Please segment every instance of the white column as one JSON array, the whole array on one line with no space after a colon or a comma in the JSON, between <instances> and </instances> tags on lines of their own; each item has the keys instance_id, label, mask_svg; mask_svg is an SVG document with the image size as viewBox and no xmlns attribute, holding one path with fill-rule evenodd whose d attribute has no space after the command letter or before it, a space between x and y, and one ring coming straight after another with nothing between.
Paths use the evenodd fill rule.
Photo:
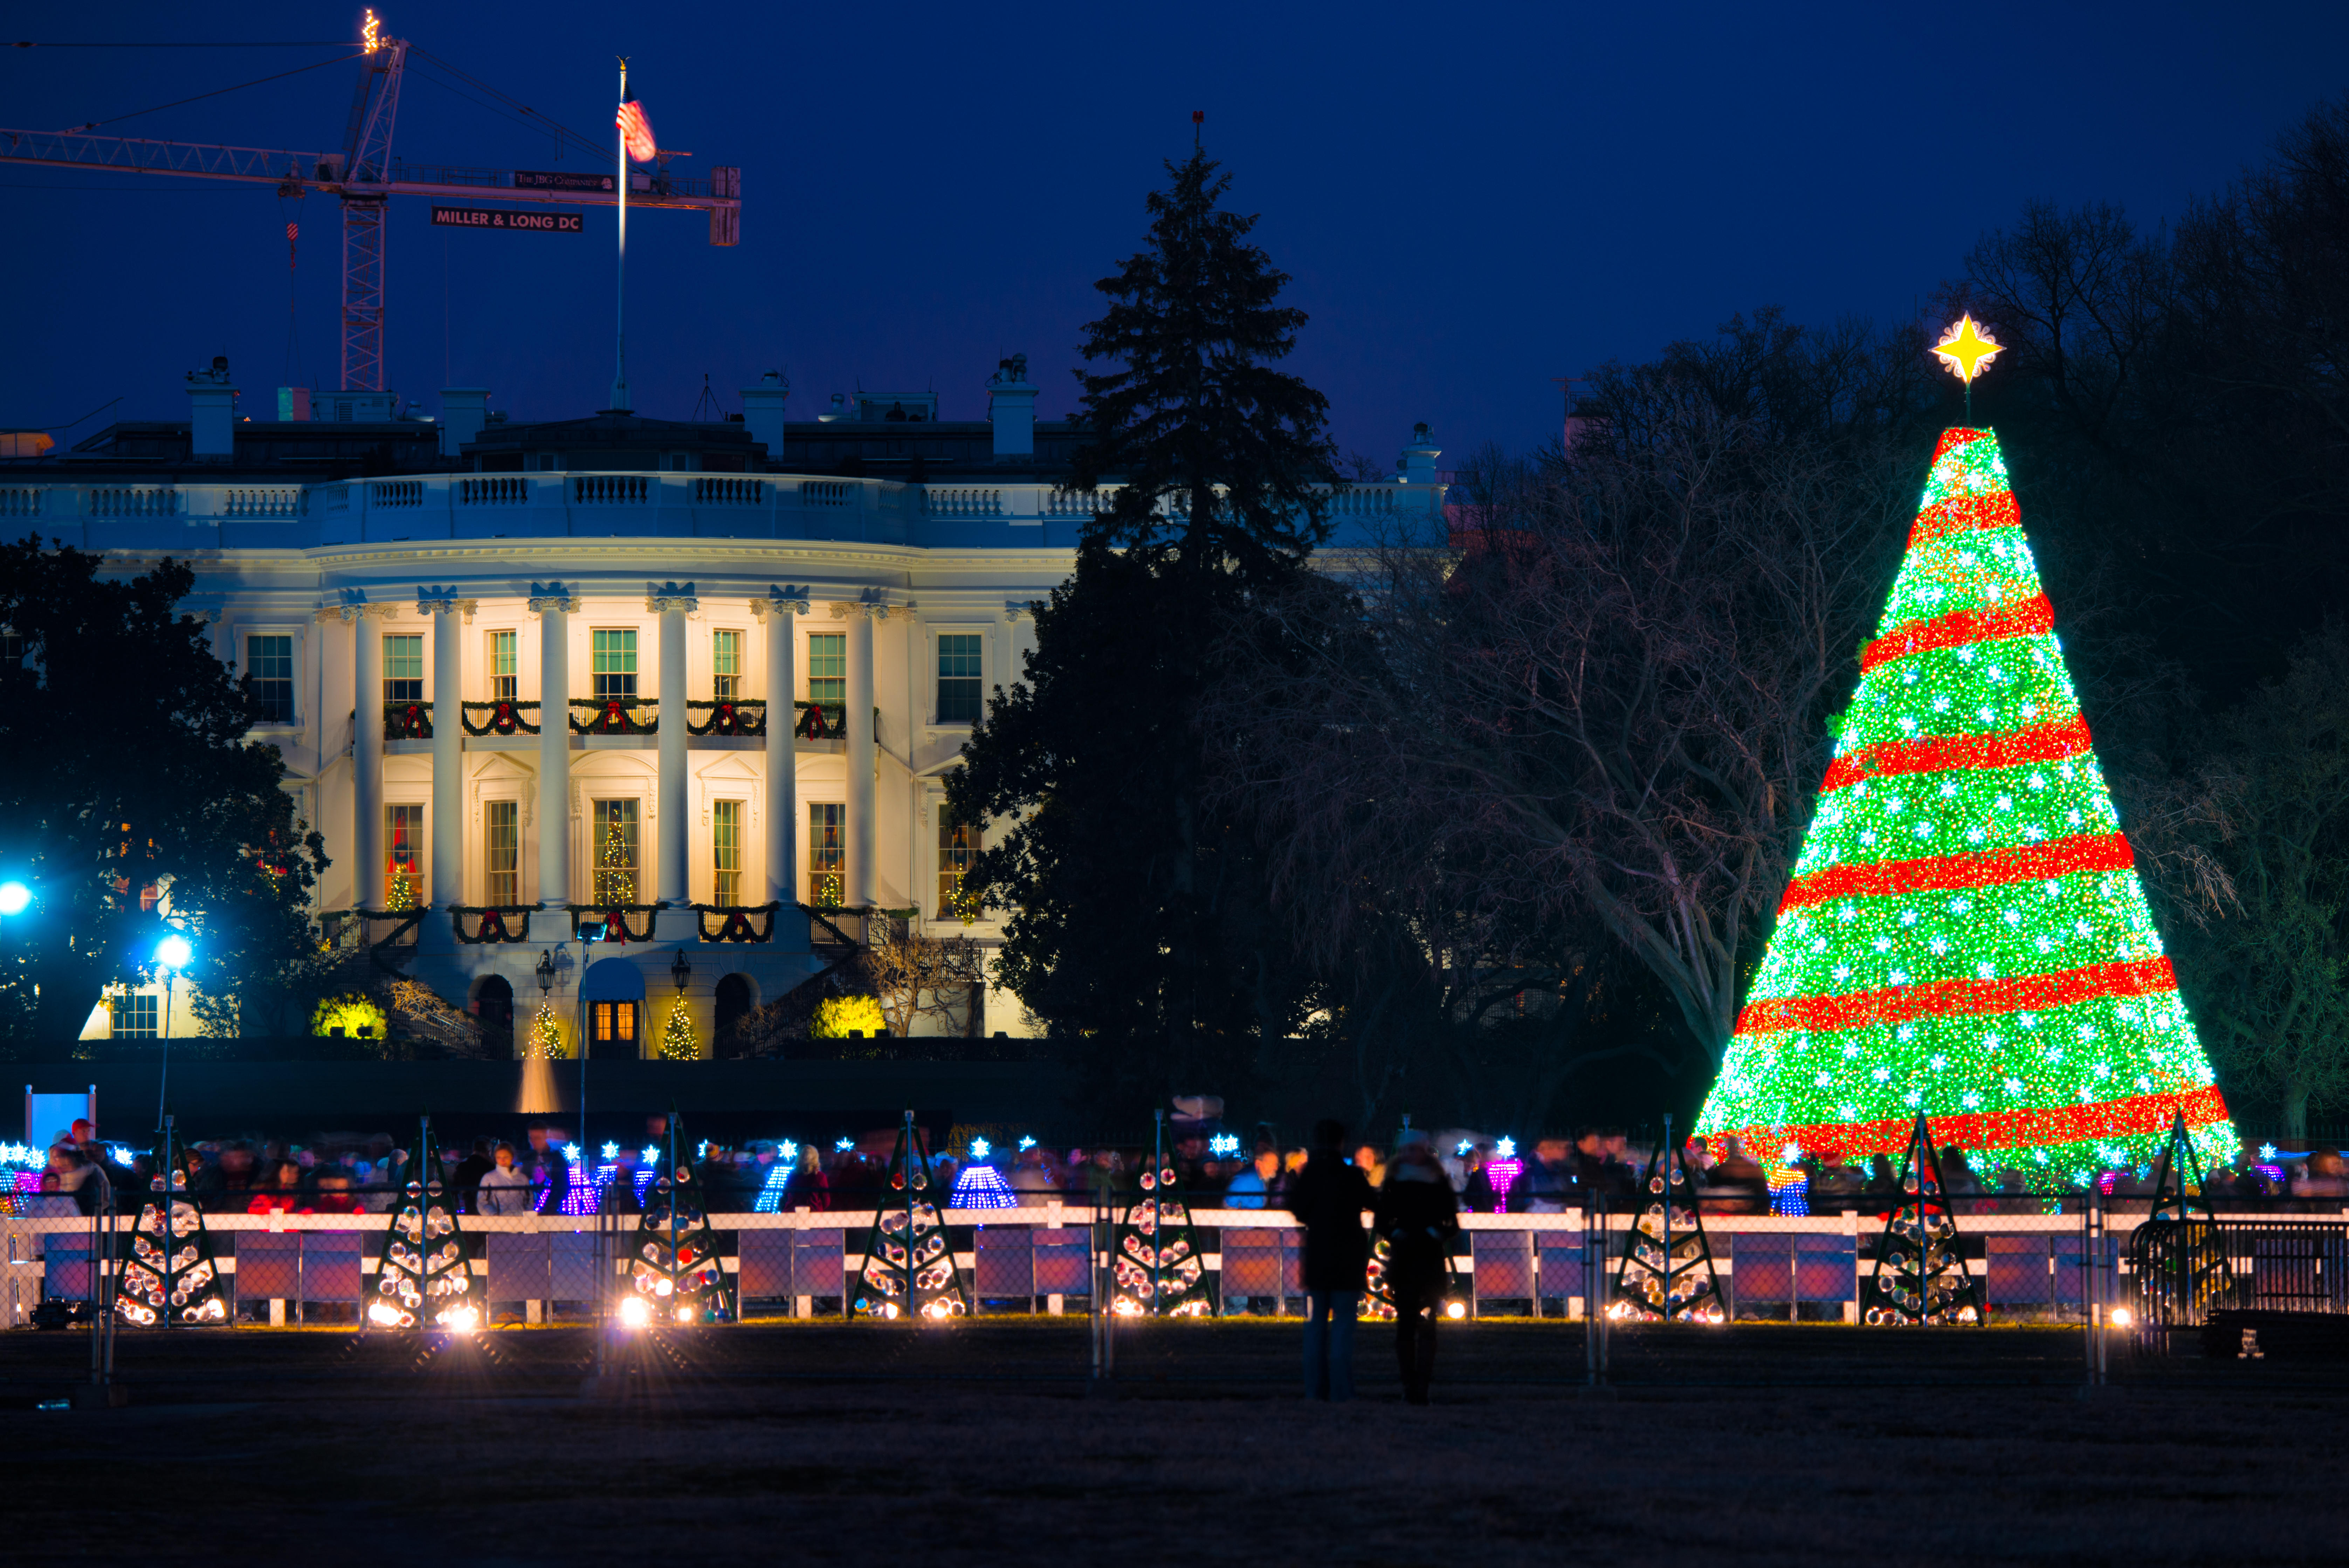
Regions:
<instances>
[{"instance_id":1,"label":"white column","mask_svg":"<svg viewBox=\"0 0 2349 1568\"><path fill-rule=\"evenodd\" d=\"M805 890L799 886L796 856L796 836L798 828L794 729L796 618L809 611L805 597L792 599L776 591L770 598L752 600L752 612L766 623L765 691L767 711L764 748L767 800L764 827L765 889L762 901L791 905L805 901Z\"/></svg>"},{"instance_id":2,"label":"white column","mask_svg":"<svg viewBox=\"0 0 2349 1568\"><path fill-rule=\"evenodd\" d=\"M834 604L833 611L847 620L844 717L846 784L846 905L867 909L878 903L874 859L874 777L877 739L874 727L874 687L871 607L862 603Z\"/></svg>"},{"instance_id":3,"label":"white column","mask_svg":"<svg viewBox=\"0 0 2349 1568\"><path fill-rule=\"evenodd\" d=\"M463 900L464 836L462 805L462 628L474 608L474 601L456 599L453 588L425 587L419 590L419 609L431 615L433 632L433 721L430 839L430 889L434 909L444 912ZM419 943L435 950L454 950L453 932L448 921L427 920Z\"/></svg>"},{"instance_id":4,"label":"white column","mask_svg":"<svg viewBox=\"0 0 2349 1568\"><path fill-rule=\"evenodd\" d=\"M385 607L358 603L342 606L342 617L353 626L354 645L353 794L354 811L352 907L359 909L380 909L384 901L386 868L383 849L383 799L384 711L378 617Z\"/></svg>"},{"instance_id":5,"label":"white column","mask_svg":"<svg viewBox=\"0 0 2349 1568\"><path fill-rule=\"evenodd\" d=\"M540 906L558 911L570 901L569 776L569 731L568 615L579 607L559 581L543 585L533 582L527 609L541 617L539 783L537 818Z\"/></svg>"},{"instance_id":6,"label":"white column","mask_svg":"<svg viewBox=\"0 0 2349 1568\"><path fill-rule=\"evenodd\" d=\"M689 810L688 803L688 744L687 616L698 608L693 585L670 582L655 588L646 600L647 611L659 616L659 637L656 899L672 905L672 909L689 919Z\"/></svg>"}]
</instances>

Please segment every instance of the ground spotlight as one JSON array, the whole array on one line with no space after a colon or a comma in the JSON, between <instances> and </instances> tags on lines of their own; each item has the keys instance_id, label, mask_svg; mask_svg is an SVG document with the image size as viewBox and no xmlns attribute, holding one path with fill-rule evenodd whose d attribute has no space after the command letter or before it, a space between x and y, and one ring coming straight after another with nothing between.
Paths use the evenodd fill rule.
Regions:
<instances>
[{"instance_id":1,"label":"ground spotlight","mask_svg":"<svg viewBox=\"0 0 2349 1568\"><path fill-rule=\"evenodd\" d=\"M638 1296L629 1296L621 1303L619 1315L623 1326L632 1330L647 1327L651 1320L651 1307L646 1300Z\"/></svg>"}]
</instances>

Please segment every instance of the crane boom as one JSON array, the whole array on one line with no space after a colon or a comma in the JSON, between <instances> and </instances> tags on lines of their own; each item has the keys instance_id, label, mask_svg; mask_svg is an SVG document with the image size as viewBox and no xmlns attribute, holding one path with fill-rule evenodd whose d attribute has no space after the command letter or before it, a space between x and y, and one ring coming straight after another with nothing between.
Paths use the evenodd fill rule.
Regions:
<instances>
[{"instance_id":1,"label":"crane boom","mask_svg":"<svg viewBox=\"0 0 2349 1568\"><path fill-rule=\"evenodd\" d=\"M402 196L609 206L620 202L614 173L588 175L599 188L573 190L548 182L523 184L523 171L455 164L400 165L390 154L406 41L380 38L364 64L341 151L304 151L0 128L0 162L314 188L336 195L342 203L345 231L342 383L346 389L385 390L382 344L386 273L384 217L388 198ZM663 166L655 172L631 174L628 205L709 213L709 244L730 246L740 241L740 169L719 166L706 180L671 174Z\"/></svg>"}]
</instances>

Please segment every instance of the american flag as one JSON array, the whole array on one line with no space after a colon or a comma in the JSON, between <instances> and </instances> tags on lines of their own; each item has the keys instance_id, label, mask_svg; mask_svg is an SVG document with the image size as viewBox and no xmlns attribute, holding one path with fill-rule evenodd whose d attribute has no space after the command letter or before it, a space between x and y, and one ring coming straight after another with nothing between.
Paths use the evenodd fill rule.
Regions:
<instances>
[{"instance_id":1,"label":"american flag","mask_svg":"<svg viewBox=\"0 0 2349 1568\"><path fill-rule=\"evenodd\" d=\"M656 158L657 150L652 129L640 103L630 99L618 107L616 124L623 135L626 151L630 158L638 162L650 162Z\"/></svg>"}]
</instances>

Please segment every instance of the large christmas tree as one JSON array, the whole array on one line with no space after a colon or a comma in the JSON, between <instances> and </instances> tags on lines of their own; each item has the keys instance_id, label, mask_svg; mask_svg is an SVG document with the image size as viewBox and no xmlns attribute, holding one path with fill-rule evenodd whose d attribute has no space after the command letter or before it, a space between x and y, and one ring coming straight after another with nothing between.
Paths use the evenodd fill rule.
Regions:
<instances>
[{"instance_id":1,"label":"large christmas tree","mask_svg":"<svg viewBox=\"0 0 2349 1568\"><path fill-rule=\"evenodd\" d=\"M1990 1152L1990 1165L2019 1168L2034 1189L2085 1183L2096 1169L2150 1162L2180 1113L2205 1158L2231 1155L2235 1137L2154 925L2068 673L1994 434L1963 427L1944 432L1878 636L1862 649L1861 675L1775 928L1697 1130L1739 1136L1765 1154L1791 1141L1817 1155L1901 1155L1921 1109L1938 1145Z\"/></svg>"}]
</instances>

